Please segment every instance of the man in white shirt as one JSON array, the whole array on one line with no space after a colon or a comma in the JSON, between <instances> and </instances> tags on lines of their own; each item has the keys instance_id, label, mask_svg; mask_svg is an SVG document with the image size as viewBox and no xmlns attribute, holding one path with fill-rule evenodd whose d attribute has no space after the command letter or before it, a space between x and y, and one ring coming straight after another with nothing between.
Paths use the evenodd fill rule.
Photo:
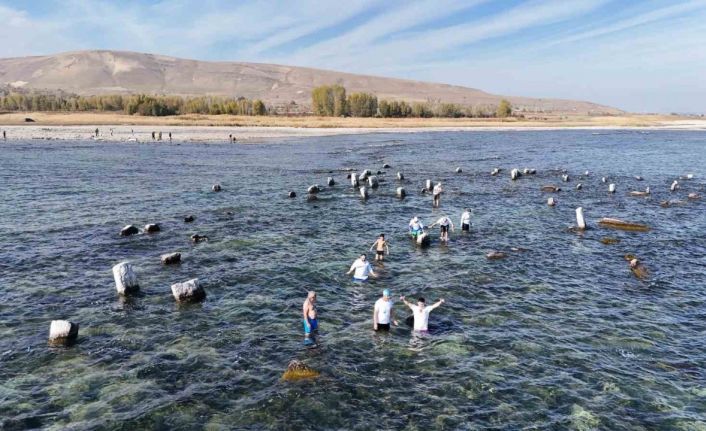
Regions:
<instances>
[{"instance_id":1,"label":"man in white shirt","mask_svg":"<svg viewBox=\"0 0 706 431\"><path fill-rule=\"evenodd\" d=\"M443 193L442 184L439 182L434 186L433 191L433 207L439 207L440 203L440 198L442 191Z\"/></svg>"},{"instance_id":2,"label":"man in white shirt","mask_svg":"<svg viewBox=\"0 0 706 431\"><path fill-rule=\"evenodd\" d=\"M390 331L390 321L397 327L398 323L394 318L393 308L393 302L390 297L390 293L388 289L384 289L383 292L383 296L377 300L374 306L373 321L373 327L375 331Z\"/></svg>"},{"instance_id":3,"label":"man in white shirt","mask_svg":"<svg viewBox=\"0 0 706 431\"><path fill-rule=\"evenodd\" d=\"M471 210L470 208L466 208L464 212L462 214L460 219L462 231L468 232L470 229Z\"/></svg>"},{"instance_id":4,"label":"man in white shirt","mask_svg":"<svg viewBox=\"0 0 706 431\"><path fill-rule=\"evenodd\" d=\"M414 331L424 332L428 332L428 321L430 312L445 302L443 298L431 306L426 306L425 299L420 297L418 301L417 305L412 304L407 301L403 295L399 298L412 310L414 317L414 323L413 327Z\"/></svg>"},{"instance_id":5,"label":"man in white shirt","mask_svg":"<svg viewBox=\"0 0 706 431\"><path fill-rule=\"evenodd\" d=\"M454 231L454 226L450 218L446 216L442 216L434 223L430 227L430 229L437 225L441 226L440 227L440 237L441 241L448 241L448 230L450 225L452 231Z\"/></svg>"},{"instance_id":6,"label":"man in white shirt","mask_svg":"<svg viewBox=\"0 0 706 431\"><path fill-rule=\"evenodd\" d=\"M367 281L369 275L377 278L377 274L373 270L369 262L366 261L366 255L362 254L356 261L354 261L346 275L349 275L354 272L353 280L363 282Z\"/></svg>"}]
</instances>

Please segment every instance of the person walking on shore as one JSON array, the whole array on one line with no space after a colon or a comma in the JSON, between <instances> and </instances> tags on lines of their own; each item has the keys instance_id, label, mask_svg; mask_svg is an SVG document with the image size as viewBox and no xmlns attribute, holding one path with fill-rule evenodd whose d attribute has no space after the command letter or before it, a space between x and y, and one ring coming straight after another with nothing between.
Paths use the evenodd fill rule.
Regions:
<instances>
[{"instance_id":1,"label":"person walking on shore","mask_svg":"<svg viewBox=\"0 0 706 431\"><path fill-rule=\"evenodd\" d=\"M433 190L433 207L439 207L440 205L440 200L441 194L443 191L442 185L439 181L434 187Z\"/></svg>"},{"instance_id":2,"label":"person walking on shore","mask_svg":"<svg viewBox=\"0 0 706 431\"><path fill-rule=\"evenodd\" d=\"M471 208L466 208L462 214L461 217L460 221L462 232L466 232L470 231Z\"/></svg>"},{"instance_id":3,"label":"person walking on shore","mask_svg":"<svg viewBox=\"0 0 706 431\"><path fill-rule=\"evenodd\" d=\"M353 280L356 281L363 282L367 281L369 276L377 277L377 274L373 271L372 267L369 262L366 261L366 254L361 254L359 258L354 261L349 270L346 274L349 275L354 272Z\"/></svg>"},{"instance_id":4,"label":"person walking on shore","mask_svg":"<svg viewBox=\"0 0 706 431\"><path fill-rule=\"evenodd\" d=\"M409 303L405 298L405 296L401 296L400 300L412 310L414 318L413 330L424 333L428 332L428 321L430 312L438 307L446 301L442 298L431 306L427 306L424 298L420 297L416 305Z\"/></svg>"},{"instance_id":5,"label":"person walking on shore","mask_svg":"<svg viewBox=\"0 0 706 431\"><path fill-rule=\"evenodd\" d=\"M390 291L387 289L383 289L383 296L377 300L374 306L373 317L373 329L376 331L390 331L390 323L391 323L398 327L398 323L394 318L393 306L394 304L390 297Z\"/></svg>"},{"instance_id":6,"label":"person walking on shore","mask_svg":"<svg viewBox=\"0 0 706 431\"><path fill-rule=\"evenodd\" d=\"M386 251L389 256L389 248L388 243L385 239L385 234L381 233L377 240L373 244L370 249L372 251L374 247L376 253L375 260L377 261L383 261L385 253Z\"/></svg>"},{"instance_id":7,"label":"person walking on shore","mask_svg":"<svg viewBox=\"0 0 706 431\"><path fill-rule=\"evenodd\" d=\"M449 226L453 232L454 231L454 227L453 223L450 218L446 216L442 216L435 222L430 226L430 229L437 225L441 226L440 227L440 240L448 242L448 234Z\"/></svg>"},{"instance_id":8,"label":"person walking on shore","mask_svg":"<svg viewBox=\"0 0 706 431\"><path fill-rule=\"evenodd\" d=\"M7 140L7 137L6 132L7 131L3 130L3 140Z\"/></svg>"},{"instance_id":9,"label":"person walking on shore","mask_svg":"<svg viewBox=\"0 0 706 431\"><path fill-rule=\"evenodd\" d=\"M170 132L168 133L169 141L172 142L172 133Z\"/></svg>"},{"instance_id":10,"label":"person walking on shore","mask_svg":"<svg viewBox=\"0 0 706 431\"><path fill-rule=\"evenodd\" d=\"M318 329L318 324L316 306L316 291L309 291L307 297L304 302L302 310L303 316L303 324L305 337L305 341L311 341L312 333Z\"/></svg>"}]
</instances>

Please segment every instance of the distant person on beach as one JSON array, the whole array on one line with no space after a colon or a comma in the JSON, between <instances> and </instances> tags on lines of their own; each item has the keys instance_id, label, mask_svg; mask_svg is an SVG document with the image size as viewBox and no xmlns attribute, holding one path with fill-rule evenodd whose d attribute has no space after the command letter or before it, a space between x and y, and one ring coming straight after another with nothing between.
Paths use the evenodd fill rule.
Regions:
<instances>
[{"instance_id":1,"label":"distant person on beach","mask_svg":"<svg viewBox=\"0 0 706 431\"><path fill-rule=\"evenodd\" d=\"M3 140L6 140L7 139L7 135L5 130L3 130Z\"/></svg>"},{"instance_id":2,"label":"distant person on beach","mask_svg":"<svg viewBox=\"0 0 706 431\"><path fill-rule=\"evenodd\" d=\"M425 333L428 332L428 321L430 312L445 302L443 298L431 306L427 306L423 297L418 298L417 306L406 301L405 296L401 296L400 300L412 310L414 318L413 330Z\"/></svg>"},{"instance_id":3,"label":"distant person on beach","mask_svg":"<svg viewBox=\"0 0 706 431\"><path fill-rule=\"evenodd\" d=\"M304 302L302 310L303 314L303 323L305 338L310 338L312 333L318 329L318 325L316 307L316 291L309 291L307 297Z\"/></svg>"},{"instance_id":4,"label":"distant person on beach","mask_svg":"<svg viewBox=\"0 0 706 431\"><path fill-rule=\"evenodd\" d=\"M454 227L453 223L450 218L446 216L442 216L435 222L429 227L430 229L437 225L441 226L440 227L440 239L443 241L448 241L448 236L449 226L453 232L454 231Z\"/></svg>"},{"instance_id":5,"label":"distant person on beach","mask_svg":"<svg viewBox=\"0 0 706 431\"><path fill-rule=\"evenodd\" d=\"M466 208L462 214L461 217L460 222L462 231L468 232L470 229L471 210L470 208Z\"/></svg>"},{"instance_id":6,"label":"distant person on beach","mask_svg":"<svg viewBox=\"0 0 706 431\"><path fill-rule=\"evenodd\" d=\"M376 255L375 258L376 261L383 261L384 259L385 251L389 256L389 248L388 243L385 239L385 234L381 233L377 240L373 244L370 249L371 251L375 248Z\"/></svg>"},{"instance_id":7,"label":"distant person on beach","mask_svg":"<svg viewBox=\"0 0 706 431\"><path fill-rule=\"evenodd\" d=\"M369 276L377 277L377 274L373 271L372 267L369 262L367 262L365 254L361 254L359 258L354 261L349 270L346 274L349 275L354 272L353 280L363 282L367 281Z\"/></svg>"},{"instance_id":8,"label":"distant person on beach","mask_svg":"<svg viewBox=\"0 0 706 431\"><path fill-rule=\"evenodd\" d=\"M114 130L112 127L110 130L110 135L112 138Z\"/></svg>"},{"instance_id":9,"label":"distant person on beach","mask_svg":"<svg viewBox=\"0 0 706 431\"><path fill-rule=\"evenodd\" d=\"M418 235L420 235L424 230L424 226L417 216L415 216L410 220L409 225L409 231L413 238L416 239Z\"/></svg>"},{"instance_id":10,"label":"distant person on beach","mask_svg":"<svg viewBox=\"0 0 706 431\"><path fill-rule=\"evenodd\" d=\"M98 138L99 136L99 130L97 127L95 130L95 137Z\"/></svg>"},{"instance_id":11,"label":"distant person on beach","mask_svg":"<svg viewBox=\"0 0 706 431\"><path fill-rule=\"evenodd\" d=\"M394 319L393 306L393 302L390 297L390 291L387 289L383 289L383 296L375 302L373 316L373 329L376 331L389 331L391 322L396 326L398 326L398 322Z\"/></svg>"},{"instance_id":12,"label":"distant person on beach","mask_svg":"<svg viewBox=\"0 0 706 431\"><path fill-rule=\"evenodd\" d=\"M441 194L443 191L442 184L439 182L434 186L433 191L433 207L439 207Z\"/></svg>"},{"instance_id":13,"label":"distant person on beach","mask_svg":"<svg viewBox=\"0 0 706 431\"><path fill-rule=\"evenodd\" d=\"M161 141L162 139L162 134L161 130L158 134L158 140Z\"/></svg>"},{"instance_id":14,"label":"distant person on beach","mask_svg":"<svg viewBox=\"0 0 706 431\"><path fill-rule=\"evenodd\" d=\"M154 130L151 134L152 139L154 142L155 138L155 134Z\"/></svg>"},{"instance_id":15,"label":"distant person on beach","mask_svg":"<svg viewBox=\"0 0 706 431\"><path fill-rule=\"evenodd\" d=\"M170 132L168 133L169 141L172 142L172 133Z\"/></svg>"}]
</instances>

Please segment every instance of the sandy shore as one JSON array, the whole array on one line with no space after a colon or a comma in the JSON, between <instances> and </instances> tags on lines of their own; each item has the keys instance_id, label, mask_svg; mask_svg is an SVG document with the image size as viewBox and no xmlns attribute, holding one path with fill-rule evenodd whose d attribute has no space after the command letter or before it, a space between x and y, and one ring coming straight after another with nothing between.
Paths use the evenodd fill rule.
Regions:
<instances>
[{"instance_id":1,"label":"sandy shore","mask_svg":"<svg viewBox=\"0 0 706 431\"><path fill-rule=\"evenodd\" d=\"M169 132L175 142L228 142L231 134L239 141L254 142L272 138L282 138L377 133L402 133L448 131L490 131L576 129L604 130L608 129L683 130L706 130L706 119L663 116L634 115L615 117L559 117L545 120L449 119L436 118L428 119L329 118L323 117L257 117L211 116L143 117L106 113L14 113L0 115L0 129L6 132L8 140L92 140L122 142L127 141L152 142L152 131L157 136L162 131L162 141L169 141ZM24 118L32 118L36 122L25 122ZM95 137L95 129L99 129L99 137Z\"/></svg>"}]
</instances>

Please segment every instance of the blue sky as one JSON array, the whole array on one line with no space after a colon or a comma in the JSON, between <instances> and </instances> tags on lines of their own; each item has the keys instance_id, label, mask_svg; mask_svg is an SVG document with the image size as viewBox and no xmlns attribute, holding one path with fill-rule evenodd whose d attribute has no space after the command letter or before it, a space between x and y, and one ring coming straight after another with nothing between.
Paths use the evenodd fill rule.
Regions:
<instances>
[{"instance_id":1,"label":"blue sky","mask_svg":"<svg viewBox=\"0 0 706 431\"><path fill-rule=\"evenodd\" d=\"M246 61L294 65L456 84L477 88L497 94L590 100L637 112L685 112L706 113L706 0L538 0L396 1L348 0L344 2L302 1L273 2L200 0L142 1L66 0L0 1L0 57L35 55L86 49L116 49L155 53L205 60Z\"/></svg>"}]
</instances>

